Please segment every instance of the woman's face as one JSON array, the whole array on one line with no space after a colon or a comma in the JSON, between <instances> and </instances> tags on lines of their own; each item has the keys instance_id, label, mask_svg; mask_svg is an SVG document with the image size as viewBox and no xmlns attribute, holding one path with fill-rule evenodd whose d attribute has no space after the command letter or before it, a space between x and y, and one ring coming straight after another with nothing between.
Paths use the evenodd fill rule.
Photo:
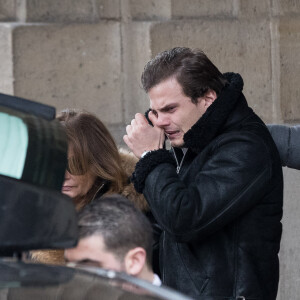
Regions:
<instances>
[{"instance_id":1,"label":"woman's face","mask_svg":"<svg viewBox=\"0 0 300 300\"><path fill-rule=\"evenodd\" d=\"M65 177L62 189L62 193L65 194L74 199L83 197L86 195L93 185L97 177L90 172L89 171L84 174L77 175L73 174L72 174L67 170L66 169L65 176ZM73 153L69 148L68 155L68 160L69 160L73 158Z\"/></svg>"},{"instance_id":2,"label":"woman's face","mask_svg":"<svg viewBox=\"0 0 300 300\"><path fill-rule=\"evenodd\" d=\"M65 178L62 189L62 193L67 195L73 199L82 197L86 195L93 185L95 181L96 177L97 176L95 176L89 172L83 175L73 175L66 171L65 174Z\"/></svg>"}]
</instances>

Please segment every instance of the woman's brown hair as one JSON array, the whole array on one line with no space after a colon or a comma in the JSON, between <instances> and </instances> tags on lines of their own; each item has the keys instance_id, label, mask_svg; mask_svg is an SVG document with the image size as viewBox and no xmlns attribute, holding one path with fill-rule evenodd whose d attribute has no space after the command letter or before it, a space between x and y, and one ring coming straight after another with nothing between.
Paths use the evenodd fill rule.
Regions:
<instances>
[{"instance_id":1,"label":"woman's brown hair","mask_svg":"<svg viewBox=\"0 0 300 300\"><path fill-rule=\"evenodd\" d=\"M109 190L113 193L120 193L128 181L127 176L121 165L121 159L116 145L113 138L103 123L95 116L89 112L66 109L61 112L57 118L65 128L67 133L69 146L72 151L72 159L69 159L69 163L70 173L74 175L84 175L87 171L96 176L96 180L93 186L82 201L80 206L85 205L91 201L104 182L109 183Z\"/></svg>"}]
</instances>

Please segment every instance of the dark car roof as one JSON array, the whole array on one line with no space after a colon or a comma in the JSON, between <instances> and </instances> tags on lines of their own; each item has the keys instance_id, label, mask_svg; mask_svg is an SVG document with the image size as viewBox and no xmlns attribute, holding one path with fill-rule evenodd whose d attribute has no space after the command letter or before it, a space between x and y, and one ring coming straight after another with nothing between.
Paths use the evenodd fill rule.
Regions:
<instances>
[{"instance_id":1,"label":"dark car roof","mask_svg":"<svg viewBox=\"0 0 300 300\"><path fill-rule=\"evenodd\" d=\"M36 299L51 300L68 299L72 300L83 299L106 299L110 300L143 299L161 299L184 300L192 299L165 287L157 287L145 281L137 279L122 273L104 270L99 268L72 268L61 266L54 266L38 264L30 264L19 261L8 261L2 260L0 263L0 299L21 299L28 300Z\"/></svg>"}]
</instances>

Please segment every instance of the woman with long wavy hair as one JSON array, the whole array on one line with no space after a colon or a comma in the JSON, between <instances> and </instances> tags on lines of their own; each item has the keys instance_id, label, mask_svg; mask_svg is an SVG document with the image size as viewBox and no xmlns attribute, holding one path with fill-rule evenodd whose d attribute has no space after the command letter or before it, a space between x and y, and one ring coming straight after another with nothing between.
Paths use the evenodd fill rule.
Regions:
<instances>
[{"instance_id":1,"label":"woman with long wavy hair","mask_svg":"<svg viewBox=\"0 0 300 300\"><path fill-rule=\"evenodd\" d=\"M62 193L71 197L77 210L79 210L94 199L100 197L104 194L117 193L123 195L133 202L137 207L144 212L148 211L148 207L143 196L137 193L130 182L129 178L134 170L137 159L134 155L123 150L118 149L114 140L105 125L95 116L89 112L66 109L61 112L57 118L65 128L68 140L68 164L62 189ZM64 263L63 250L41 250L32 252L31 256L33 260L46 263Z\"/></svg>"}]
</instances>

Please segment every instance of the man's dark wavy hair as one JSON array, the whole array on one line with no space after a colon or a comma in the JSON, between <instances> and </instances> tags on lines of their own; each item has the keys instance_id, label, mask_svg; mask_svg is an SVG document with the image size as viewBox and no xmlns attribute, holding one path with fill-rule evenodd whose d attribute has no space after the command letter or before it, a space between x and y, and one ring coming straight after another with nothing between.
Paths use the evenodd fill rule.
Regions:
<instances>
[{"instance_id":1,"label":"man's dark wavy hair","mask_svg":"<svg viewBox=\"0 0 300 300\"><path fill-rule=\"evenodd\" d=\"M184 94L191 99L193 103L197 103L197 99L204 96L206 92L210 89L214 90L218 96L219 94L227 82L225 78L218 69L201 50L197 49L193 50L189 48L181 47L177 47L172 49L164 51L160 53L150 61L146 65L142 74L141 79L142 85L147 94L151 88L152 88L163 81L169 78L174 77L181 86Z\"/></svg>"}]
</instances>

